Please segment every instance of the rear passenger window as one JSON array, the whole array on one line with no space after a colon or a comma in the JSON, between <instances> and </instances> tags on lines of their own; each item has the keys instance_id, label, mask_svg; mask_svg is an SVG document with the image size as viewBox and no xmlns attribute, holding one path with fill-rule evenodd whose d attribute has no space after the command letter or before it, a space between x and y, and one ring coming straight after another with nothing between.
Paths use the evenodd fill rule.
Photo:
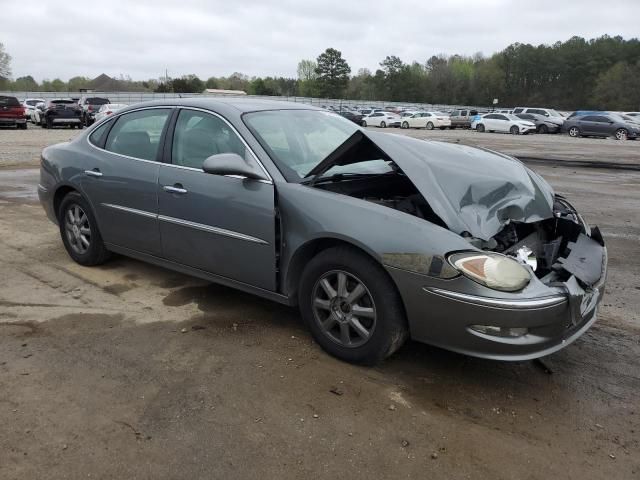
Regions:
<instances>
[{"instance_id":1,"label":"rear passenger window","mask_svg":"<svg viewBox=\"0 0 640 480\"><path fill-rule=\"evenodd\" d=\"M103 124L97 128L91 133L89 137L89 141L94 145L101 148L104 148L107 133L113 122L109 121Z\"/></svg>"},{"instance_id":2,"label":"rear passenger window","mask_svg":"<svg viewBox=\"0 0 640 480\"><path fill-rule=\"evenodd\" d=\"M119 117L108 135L105 147L106 150L119 154L146 160L156 160L161 136L163 129L171 110L167 109L148 109L125 114Z\"/></svg>"}]
</instances>

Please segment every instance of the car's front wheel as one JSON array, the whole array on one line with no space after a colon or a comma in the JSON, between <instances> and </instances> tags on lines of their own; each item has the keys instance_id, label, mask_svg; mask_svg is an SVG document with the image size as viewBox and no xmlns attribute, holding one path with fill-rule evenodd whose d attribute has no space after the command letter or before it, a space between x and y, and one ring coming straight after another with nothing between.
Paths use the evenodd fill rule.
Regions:
<instances>
[{"instance_id":1,"label":"car's front wheel","mask_svg":"<svg viewBox=\"0 0 640 480\"><path fill-rule=\"evenodd\" d=\"M299 293L299 304L302 315L316 341L330 354L345 361L369 365L376 364L396 351L404 342L408 335L408 331L403 306L395 285L381 266L356 249L348 247L335 247L323 251L308 263L303 273Z\"/></svg>"},{"instance_id":2,"label":"car's front wheel","mask_svg":"<svg viewBox=\"0 0 640 480\"><path fill-rule=\"evenodd\" d=\"M568 131L569 136L575 138L579 137L580 135L580 131L577 127L573 126L575 127L571 127Z\"/></svg>"},{"instance_id":3,"label":"car's front wheel","mask_svg":"<svg viewBox=\"0 0 640 480\"><path fill-rule=\"evenodd\" d=\"M513 135L518 135L519 133L519 128L515 125L510 128L510 133Z\"/></svg>"},{"instance_id":4,"label":"car's front wheel","mask_svg":"<svg viewBox=\"0 0 640 480\"><path fill-rule=\"evenodd\" d=\"M82 265L89 266L102 264L109 258L110 254L104 244L94 215L87 201L78 192L69 192L62 201L58 213L58 221L62 240L66 250L73 260Z\"/></svg>"},{"instance_id":5,"label":"car's front wheel","mask_svg":"<svg viewBox=\"0 0 640 480\"><path fill-rule=\"evenodd\" d=\"M362 121L361 125L366 128L367 127L367 123L366 121Z\"/></svg>"},{"instance_id":6,"label":"car's front wheel","mask_svg":"<svg viewBox=\"0 0 640 480\"><path fill-rule=\"evenodd\" d=\"M548 132L548 128L546 125L542 124L538 127L538 133L543 134L547 134Z\"/></svg>"},{"instance_id":7,"label":"car's front wheel","mask_svg":"<svg viewBox=\"0 0 640 480\"><path fill-rule=\"evenodd\" d=\"M408 129L409 127L408 121L407 123L406 121L402 123L402 128L404 129Z\"/></svg>"},{"instance_id":8,"label":"car's front wheel","mask_svg":"<svg viewBox=\"0 0 640 480\"><path fill-rule=\"evenodd\" d=\"M386 128L387 124L386 126L386 122L382 121L380 124L381 129L382 128Z\"/></svg>"},{"instance_id":9,"label":"car's front wheel","mask_svg":"<svg viewBox=\"0 0 640 480\"><path fill-rule=\"evenodd\" d=\"M485 132L485 126L483 124L479 124L476 126L476 130L481 133Z\"/></svg>"}]
</instances>

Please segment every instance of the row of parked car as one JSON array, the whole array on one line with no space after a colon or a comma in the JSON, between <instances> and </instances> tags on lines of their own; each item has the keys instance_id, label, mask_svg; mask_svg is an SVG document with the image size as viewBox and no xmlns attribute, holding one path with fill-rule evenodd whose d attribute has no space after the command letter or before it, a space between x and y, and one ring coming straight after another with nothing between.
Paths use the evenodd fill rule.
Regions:
<instances>
[{"instance_id":1,"label":"row of parked car","mask_svg":"<svg viewBox=\"0 0 640 480\"><path fill-rule=\"evenodd\" d=\"M0 96L0 125L14 125L18 128L27 129L27 122L47 128L52 128L56 126L67 126L80 129L93 123L127 106L123 104L112 104L108 98L87 96L79 98L59 98L48 100L37 98L28 98L21 102L15 97L7 96Z\"/></svg>"},{"instance_id":2,"label":"row of parked car","mask_svg":"<svg viewBox=\"0 0 640 480\"><path fill-rule=\"evenodd\" d=\"M619 140L640 138L640 112L621 112L589 111L561 112L548 108L518 107L513 109L495 109L491 111L482 111L471 109L458 109L447 112L431 111L418 111L407 109L392 111L388 109L361 109L358 113L362 116L358 123L364 126L412 128L441 129L470 128L482 132L495 132L517 134L542 133L566 133L572 137L585 137L590 136L613 137ZM344 109L326 107L341 114Z\"/></svg>"}]
</instances>

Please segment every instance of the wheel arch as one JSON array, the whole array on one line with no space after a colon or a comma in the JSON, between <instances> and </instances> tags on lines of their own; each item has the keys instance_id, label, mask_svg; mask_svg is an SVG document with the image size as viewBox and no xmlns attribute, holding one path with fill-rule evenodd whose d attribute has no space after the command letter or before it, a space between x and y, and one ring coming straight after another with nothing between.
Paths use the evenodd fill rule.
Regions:
<instances>
[{"instance_id":1,"label":"wheel arch","mask_svg":"<svg viewBox=\"0 0 640 480\"><path fill-rule=\"evenodd\" d=\"M343 246L356 250L379 265L388 277L391 282L399 293L396 283L386 270L378 257L366 247L356 241L335 236L323 236L308 241L298 247L292 255L284 273L284 283L283 281L284 292L290 299L292 305L297 305L298 301L297 297L300 280L305 267L309 261L321 252L330 248Z\"/></svg>"}]
</instances>

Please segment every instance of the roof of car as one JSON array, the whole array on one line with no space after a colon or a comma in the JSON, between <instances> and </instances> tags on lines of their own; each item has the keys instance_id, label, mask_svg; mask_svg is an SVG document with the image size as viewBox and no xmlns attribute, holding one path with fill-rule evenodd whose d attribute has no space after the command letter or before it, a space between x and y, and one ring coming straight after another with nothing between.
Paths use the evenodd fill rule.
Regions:
<instances>
[{"instance_id":1,"label":"roof of car","mask_svg":"<svg viewBox=\"0 0 640 480\"><path fill-rule=\"evenodd\" d=\"M191 97L187 98L176 98L159 100L131 105L135 108L147 106L187 106L203 108L215 110L226 109L233 109L240 113L271 110L286 109L305 109L322 110L311 105L293 102L246 98L224 97Z\"/></svg>"}]
</instances>

